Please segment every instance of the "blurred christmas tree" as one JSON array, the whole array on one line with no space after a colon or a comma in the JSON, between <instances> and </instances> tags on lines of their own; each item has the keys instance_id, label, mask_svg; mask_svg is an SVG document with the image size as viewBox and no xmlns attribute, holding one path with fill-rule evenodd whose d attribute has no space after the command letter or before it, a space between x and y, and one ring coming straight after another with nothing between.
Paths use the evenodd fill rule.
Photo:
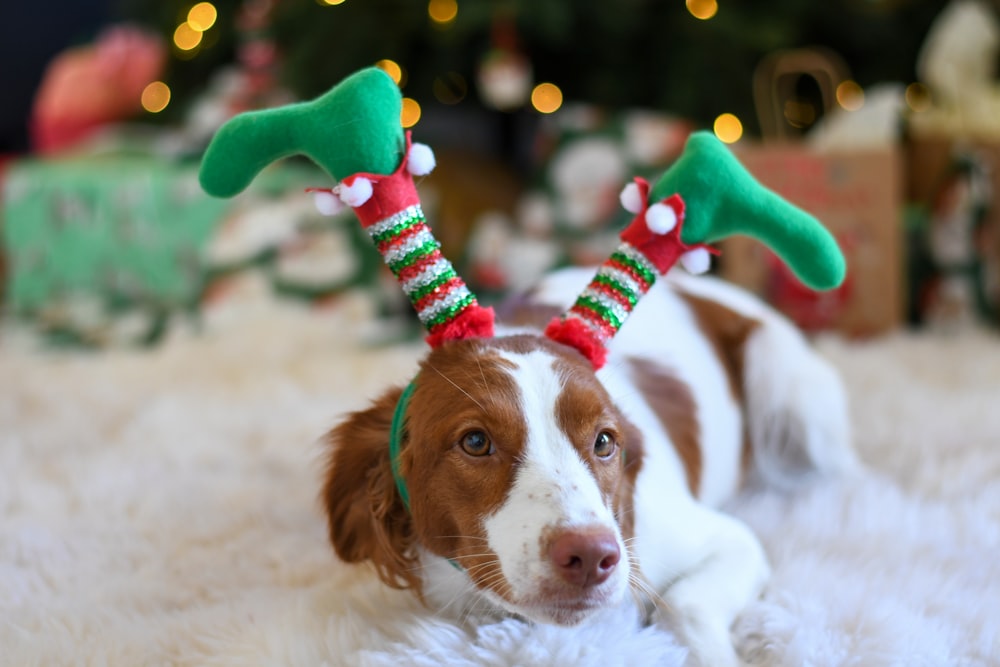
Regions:
<instances>
[{"instance_id":1,"label":"blurred christmas tree","mask_svg":"<svg viewBox=\"0 0 1000 667\"><path fill-rule=\"evenodd\" d=\"M840 54L861 86L888 81L913 82L916 57L929 26L946 2L921 0L773 0L764 6L756 0L404 0L213 0L219 19L200 35L197 46L176 50L168 81L174 92L174 113L203 90L212 72L228 62L254 63L273 74L273 81L300 97L313 97L355 69L388 59L398 64L404 92L431 114L448 106L474 113L512 111L524 107L531 83L553 82L566 100L589 102L614 109L646 106L684 116L703 126L723 112L736 113L752 135L757 129L751 85L754 69L766 55L783 49L820 45ZM158 27L169 39L185 21L193 0L124 0L126 16Z\"/></svg>"}]
</instances>

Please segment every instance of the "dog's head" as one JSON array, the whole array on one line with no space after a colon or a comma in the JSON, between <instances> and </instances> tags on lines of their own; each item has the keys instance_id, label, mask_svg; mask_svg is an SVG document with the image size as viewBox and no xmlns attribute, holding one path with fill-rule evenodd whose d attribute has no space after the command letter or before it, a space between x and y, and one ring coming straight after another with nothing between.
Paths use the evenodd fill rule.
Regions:
<instances>
[{"instance_id":1,"label":"dog's head","mask_svg":"<svg viewBox=\"0 0 1000 667\"><path fill-rule=\"evenodd\" d=\"M638 433L623 417L596 376L591 364L575 350L537 335L454 341L431 351L421 365L401 430L399 470L409 495L408 509L394 481L389 443L392 418L402 391L393 389L364 411L356 412L331 432L332 453L324 493L331 539L339 557L348 562L371 561L386 584L423 593L419 556L422 550L452 561L481 593L505 609L534 620L560 624L576 624L594 610L619 602L628 586L630 567L625 545L631 531L631 491L640 463Z\"/></svg>"}]
</instances>

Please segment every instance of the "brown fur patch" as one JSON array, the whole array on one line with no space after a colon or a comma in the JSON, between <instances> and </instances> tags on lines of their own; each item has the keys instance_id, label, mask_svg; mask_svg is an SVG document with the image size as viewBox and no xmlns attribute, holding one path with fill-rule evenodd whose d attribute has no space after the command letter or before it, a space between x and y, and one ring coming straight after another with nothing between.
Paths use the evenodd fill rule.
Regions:
<instances>
[{"instance_id":1,"label":"brown fur patch","mask_svg":"<svg viewBox=\"0 0 1000 667\"><path fill-rule=\"evenodd\" d=\"M557 306L535 302L530 291L529 293L512 297L505 300L496 307L497 317L506 325L513 327L529 327L539 330L544 330L551 320L563 314L566 310Z\"/></svg>"},{"instance_id":2,"label":"brown fur patch","mask_svg":"<svg viewBox=\"0 0 1000 667\"><path fill-rule=\"evenodd\" d=\"M703 464L700 437L700 428L697 418L697 406L689 387L666 368L647 359L628 357L628 362L633 380L646 401L654 411L670 438L683 465L689 489L696 498L699 491Z\"/></svg>"},{"instance_id":3,"label":"brown fur patch","mask_svg":"<svg viewBox=\"0 0 1000 667\"><path fill-rule=\"evenodd\" d=\"M678 294L690 307L702 332L712 345L727 374L732 395L738 402L742 402L744 394L743 384L744 346L747 339L760 324L758 320L744 316L717 302L679 291Z\"/></svg>"},{"instance_id":4,"label":"brown fur patch","mask_svg":"<svg viewBox=\"0 0 1000 667\"><path fill-rule=\"evenodd\" d=\"M678 295L689 305L701 330L711 344L727 375L731 393L742 409L744 405L744 390L743 383L745 356L745 344L748 338L760 324L758 320L744 316L719 303L678 290ZM751 450L749 434L745 432L743 438L742 455L742 467L745 472L751 464Z\"/></svg>"}]
</instances>

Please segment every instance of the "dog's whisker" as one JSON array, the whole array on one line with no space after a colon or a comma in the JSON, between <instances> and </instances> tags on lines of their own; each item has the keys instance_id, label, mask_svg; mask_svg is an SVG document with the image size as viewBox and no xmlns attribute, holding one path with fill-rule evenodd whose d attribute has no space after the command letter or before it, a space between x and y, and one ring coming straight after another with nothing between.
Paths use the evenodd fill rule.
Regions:
<instances>
[{"instance_id":1,"label":"dog's whisker","mask_svg":"<svg viewBox=\"0 0 1000 667\"><path fill-rule=\"evenodd\" d=\"M498 560L494 560L481 563L477 563L467 567L462 567L469 576L475 575L489 568L496 568L497 572L502 572L500 569L500 564Z\"/></svg>"},{"instance_id":2,"label":"dog's whisker","mask_svg":"<svg viewBox=\"0 0 1000 667\"><path fill-rule=\"evenodd\" d=\"M487 393L487 395L492 396L485 374L482 363L482 360L480 356L477 356L476 359L477 365L480 375L482 382L483 391Z\"/></svg>"},{"instance_id":3,"label":"dog's whisker","mask_svg":"<svg viewBox=\"0 0 1000 667\"><path fill-rule=\"evenodd\" d=\"M467 391L438 369L429 363L428 366L446 381L467 397L481 409L485 413L487 412L483 405L478 401Z\"/></svg>"},{"instance_id":4,"label":"dog's whisker","mask_svg":"<svg viewBox=\"0 0 1000 667\"><path fill-rule=\"evenodd\" d=\"M483 585L486 584L491 584L498 581L505 580L503 573L499 568L499 561L481 564L467 570L468 574L475 579L476 583ZM485 575L480 573L486 572Z\"/></svg>"},{"instance_id":5,"label":"dog's whisker","mask_svg":"<svg viewBox=\"0 0 1000 667\"><path fill-rule=\"evenodd\" d=\"M456 554L453 558L453 560L462 559L487 559L487 562L499 562L497 554L492 551L485 551L483 552L469 552Z\"/></svg>"}]
</instances>

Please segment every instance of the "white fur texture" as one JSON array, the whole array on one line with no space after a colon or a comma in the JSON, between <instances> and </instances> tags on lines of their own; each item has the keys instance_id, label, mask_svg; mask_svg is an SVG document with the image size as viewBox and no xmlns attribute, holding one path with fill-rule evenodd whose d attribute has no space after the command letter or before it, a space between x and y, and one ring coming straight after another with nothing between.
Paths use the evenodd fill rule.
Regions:
<instances>
[{"instance_id":1,"label":"white fur texture","mask_svg":"<svg viewBox=\"0 0 1000 667\"><path fill-rule=\"evenodd\" d=\"M31 351L22 336L3 328L0 343L0 662L5 666L98 664L418 666L681 665L684 654L666 631L640 627L626 608L578 629L534 626L509 619L460 620L424 613L410 595L379 586L364 569L335 562L316 498L320 483L319 436L345 411L363 406L390 382L406 382L423 346L367 348L357 342L372 334L363 302L349 299L332 313L316 314L270 304L211 313L204 336L176 333L164 347L148 353L47 354ZM762 601L752 604L735 627L736 646L752 664L786 666L881 665L994 665L1000 650L1000 346L995 336L972 334L949 339L899 335L861 344L824 339L820 349L846 377L859 454L870 469L846 481L792 492L750 491L729 505L761 537L774 571Z\"/></svg>"}]
</instances>

